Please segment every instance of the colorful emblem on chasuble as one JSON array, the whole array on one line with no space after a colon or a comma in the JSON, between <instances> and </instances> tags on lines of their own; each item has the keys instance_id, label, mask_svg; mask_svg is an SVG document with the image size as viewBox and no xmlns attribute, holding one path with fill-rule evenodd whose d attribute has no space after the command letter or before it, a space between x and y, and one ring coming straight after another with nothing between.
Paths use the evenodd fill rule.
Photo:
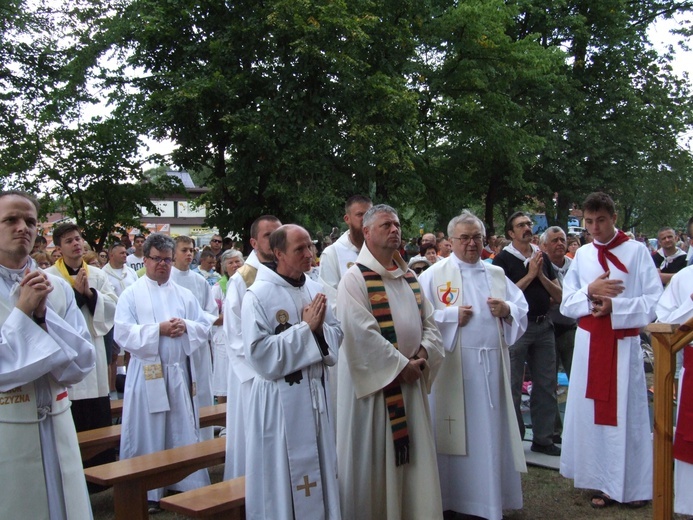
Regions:
<instances>
[{"instance_id":1,"label":"colorful emblem on chasuble","mask_svg":"<svg viewBox=\"0 0 693 520\"><path fill-rule=\"evenodd\" d=\"M453 305L457 300L459 296L460 292L460 288L453 288L450 281L447 281L446 284L437 287L437 297L444 305L449 306Z\"/></svg>"}]
</instances>

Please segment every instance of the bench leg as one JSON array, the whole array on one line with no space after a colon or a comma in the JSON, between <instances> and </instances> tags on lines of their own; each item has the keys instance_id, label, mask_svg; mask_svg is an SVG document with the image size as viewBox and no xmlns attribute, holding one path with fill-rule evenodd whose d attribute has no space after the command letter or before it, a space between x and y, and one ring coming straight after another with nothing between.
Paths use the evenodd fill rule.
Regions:
<instances>
[{"instance_id":1,"label":"bench leg","mask_svg":"<svg viewBox=\"0 0 693 520\"><path fill-rule=\"evenodd\" d=\"M138 482L122 482L113 486L113 491L115 514L116 520L147 520L149 517L146 490L141 487Z\"/></svg>"}]
</instances>

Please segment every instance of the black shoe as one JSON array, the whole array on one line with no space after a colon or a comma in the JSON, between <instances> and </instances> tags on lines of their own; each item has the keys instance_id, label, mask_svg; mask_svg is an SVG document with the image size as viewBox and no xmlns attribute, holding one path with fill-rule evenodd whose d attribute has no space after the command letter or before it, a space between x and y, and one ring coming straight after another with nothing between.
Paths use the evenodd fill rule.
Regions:
<instances>
[{"instance_id":1,"label":"black shoe","mask_svg":"<svg viewBox=\"0 0 693 520\"><path fill-rule=\"evenodd\" d=\"M561 449L554 444L546 445L547 446L537 444L533 442L531 446L531 451L545 454L551 456L561 456Z\"/></svg>"},{"instance_id":2,"label":"black shoe","mask_svg":"<svg viewBox=\"0 0 693 520\"><path fill-rule=\"evenodd\" d=\"M153 501L148 501L148 514L152 515L157 514L162 512L162 510L159 506L159 502Z\"/></svg>"},{"instance_id":3,"label":"black shoe","mask_svg":"<svg viewBox=\"0 0 693 520\"><path fill-rule=\"evenodd\" d=\"M562 444L562 436L559 434L554 434L552 438L552 442L555 444Z\"/></svg>"}]
</instances>

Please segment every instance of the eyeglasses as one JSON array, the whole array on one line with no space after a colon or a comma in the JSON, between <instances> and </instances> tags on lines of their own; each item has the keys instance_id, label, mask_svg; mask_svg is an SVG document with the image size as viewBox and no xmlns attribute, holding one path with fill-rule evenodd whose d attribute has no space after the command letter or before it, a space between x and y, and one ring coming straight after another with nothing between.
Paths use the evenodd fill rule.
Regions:
<instances>
[{"instance_id":1,"label":"eyeglasses","mask_svg":"<svg viewBox=\"0 0 693 520\"><path fill-rule=\"evenodd\" d=\"M416 274L420 274L424 271L428 269L429 266L424 266L420 267L416 267L412 269Z\"/></svg>"},{"instance_id":2,"label":"eyeglasses","mask_svg":"<svg viewBox=\"0 0 693 520\"><path fill-rule=\"evenodd\" d=\"M520 222L513 225L513 227L517 228L521 228L526 227L530 228L533 226L533 222L531 221L522 221L524 222Z\"/></svg>"},{"instance_id":3,"label":"eyeglasses","mask_svg":"<svg viewBox=\"0 0 693 520\"><path fill-rule=\"evenodd\" d=\"M222 240L216 239L211 239L210 242L217 243L222 243Z\"/></svg>"},{"instance_id":4,"label":"eyeglasses","mask_svg":"<svg viewBox=\"0 0 693 520\"><path fill-rule=\"evenodd\" d=\"M162 262L168 266L172 264L173 260L171 257L164 258L158 257L154 257L148 256L147 258L158 264L162 263Z\"/></svg>"},{"instance_id":5,"label":"eyeglasses","mask_svg":"<svg viewBox=\"0 0 693 520\"><path fill-rule=\"evenodd\" d=\"M469 243L471 241L478 242L482 242L483 240L483 236L479 234L475 235L464 235L464 234L457 237L449 237L452 239L457 239L463 244Z\"/></svg>"}]
</instances>

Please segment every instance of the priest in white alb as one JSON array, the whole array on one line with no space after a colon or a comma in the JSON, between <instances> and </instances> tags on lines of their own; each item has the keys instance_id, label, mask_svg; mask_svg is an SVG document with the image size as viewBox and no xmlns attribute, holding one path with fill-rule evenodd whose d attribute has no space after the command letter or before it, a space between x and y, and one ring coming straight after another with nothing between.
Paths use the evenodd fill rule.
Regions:
<instances>
[{"instance_id":1,"label":"priest in white alb","mask_svg":"<svg viewBox=\"0 0 693 520\"><path fill-rule=\"evenodd\" d=\"M583 205L585 226L593 238L593 242L578 249L563 282L563 295L560 313L578 320L565 417L560 471L563 476L573 479L575 487L597 490L590 500L591 506L598 509L608 507L619 501L631 508L644 506L652 497L652 444L642 350L640 346L639 329L654 321L656 304L662 292L662 284L647 248L615 228L617 217L613 200L606 194L599 192L588 195Z\"/></svg>"},{"instance_id":2,"label":"priest in white alb","mask_svg":"<svg viewBox=\"0 0 693 520\"><path fill-rule=\"evenodd\" d=\"M229 367L228 374L226 425L226 452L224 474L224 481L245 475L246 449L246 418L248 414L249 398L255 371L245 356L241 326L241 312L242 302L247 290L254 282L260 265L275 260L269 245L269 237L282 223L273 215L262 215L253 222L250 228L250 242L253 250L244 263L229 280L222 309L223 315L223 326L227 342L227 351Z\"/></svg>"},{"instance_id":3,"label":"priest in white alb","mask_svg":"<svg viewBox=\"0 0 693 520\"><path fill-rule=\"evenodd\" d=\"M675 459L674 482L674 512L679 514L693 515L693 494L690 487L693 482L693 345L689 344L683 348L683 367L679 376L678 410L674 440L673 454ZM656 311L658 321L673 324L682 324L693 318L693 266L689 266L674 274L659 301Z\"/></svg>"},{"instance_id":4,"label":"priest in white alb","mask_svg":"<svg viewBox=\"0 0 693 520\"><path fill-rule=\"evenodd\" d=\"M82 520L92 518L75 426L71 415L67 387L82 380L94 370L96 357L86 322L76 303L71 287L59 277L42 272L29 256L36 237L39 205L35 198L23 192L9 191L0 193L0 439L0 505L2 518L18 519Z\"/></svg>"},{"instance_id":5,"label":"priest in white alb","mask_svg":"<svg viewBox=\"0 0 693 520\"><path fill-rule=\"evenodd\" d=\"M170 238L160 234L153 234L146 238L144 246L145 275L124 291L119 300L116 310L114 340L131 354L125 385L120 455L123 459L199 442L199 409L195 395L196 369L192 356L195 350L207 346L213 317L204 312L191 292L170 281L171 264L173 259L174 241ZM200 470L168 488L173 490L184 491L210 484L207 470ZM151 512L157 512L163 488L147 491Z\"/></svg>"},{"instance_id":6,"label":"priest in white alb","mask_svg":"<svg viewBox=\"0 0 693 520\"><path fill-rule=\"evenodd\" d=\"M310 269L312 257L312 242L307 231L298 225L283 225L271 234L270 243L276 262L272 267L259 266L255 281L247 290L242 307L242 334L246 357L256 372L250 393L249 414L246 419L247 439L246 484L246 518L254 520L340 519L339 496L332 417L326 374L327 367L334 364L342 335L339 325L331 313L321 285L307 278L305 272Z\"/></svg>"},{"instance_id":7,"label":"priest in white alb","mask_svg":"<svg viewBox=\"0 0 693 520\"><path fill-rule=\"evenodd\" d=\"M340 496L343 518L365 520L429 520L442 518L442 507L435 446L427 397L437 369L443 357L441 338L433 318L433 308L421 291L415 276L398 253L401 241L400 223L396 211L388 205L375 205L364 215L363 224L365 241L355 265L346 272L338 288L337 311L344 333L338 372L337 438Z\"/></svg>"},{"instance_id":8,"label":"priest in white alb","mask_svg":"<svg viewBox=\"0 0 693 520\"><path fill-rule=\"evenodd\" d=\"M501 520L506 509L521 509L523 504L520 473L527 471L510 388L510 363L508 345L514 343L526 331L528 306L521 290L505 276L504 269L480 260L485 229L480 219L468 211L464 211L448 223L448 236L452 242L453 254L444 260L436 263L418 277L423 291L436 310L434 316L443 339L446 355L435 381L430 399L436 442L442 496L444 509L491 520Z\"/></svg>"}]
</instances>

